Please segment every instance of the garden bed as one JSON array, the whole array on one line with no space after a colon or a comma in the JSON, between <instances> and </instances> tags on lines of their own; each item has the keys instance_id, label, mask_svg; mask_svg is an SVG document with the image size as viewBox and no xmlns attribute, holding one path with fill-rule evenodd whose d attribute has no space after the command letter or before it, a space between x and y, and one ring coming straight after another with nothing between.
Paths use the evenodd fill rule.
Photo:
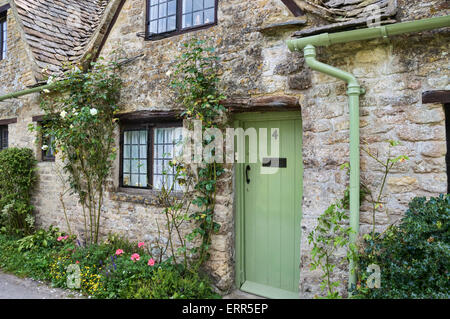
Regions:
<instances>
[{"instance_id":1,"label":"garden bed","mask_svg":"<svg viewBox=\"0 0 450 319\"><path fill-rule=\"evenodd\" d=\"M65 288L70 288L92 298L185 299L196 299L221 298L214 291L207 276L179 265L174 264L169 260L157 264L146 249L146 243L132 243L123 239L119 239L95 245L82 246L75 238L60 233L51 227L49 231L40 230L33 235L19 240L13 236L0 235L0 268L21 277L27 277L49 283L52 287Z\"/></svg>"}]
</instances>

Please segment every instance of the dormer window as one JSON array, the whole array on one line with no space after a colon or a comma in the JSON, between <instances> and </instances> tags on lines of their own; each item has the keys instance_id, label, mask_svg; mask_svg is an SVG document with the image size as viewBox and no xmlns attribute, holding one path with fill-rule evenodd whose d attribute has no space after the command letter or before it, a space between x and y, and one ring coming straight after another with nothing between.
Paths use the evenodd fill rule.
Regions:
<instances>
[{"instance_id":1,"label":"dormer window","mask_svg":"<svg viewBox=\"0 0 450 319\"><path fill-rule=\"evenodd\" d=\"M6 58L7 50L7 19L6 11L2 11L4 12L0 12L0 60L2 60Z\"/></svg>"},{"instance_id":2,"label":"dormer window","mask_svg":"<svg viewBox=\"0 0 450 319\"><path fill-rule=\"evenodd\" d=\"M208 27L216 24L217 20L217 10L218 0L147 0L147 23L146 38L154 40L186 32L200 28Z\"/></svg>"}]
</instances>

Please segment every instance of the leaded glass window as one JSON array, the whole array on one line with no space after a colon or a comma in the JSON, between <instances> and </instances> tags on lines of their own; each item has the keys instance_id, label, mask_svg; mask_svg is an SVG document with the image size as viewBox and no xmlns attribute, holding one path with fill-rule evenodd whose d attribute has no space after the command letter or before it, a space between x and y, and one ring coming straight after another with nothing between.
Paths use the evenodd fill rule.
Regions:
<instances>
[{"instance_id":1,"label":"leaded glass window","mask_svg":"<svg viewBox=\"0 0 450 319\"><path fill-rule=\"evenodd\" d=\"M148 187L148 182L147 178L148 174L147 167L148 141L148 132L147 128L142 130L129 130L124 132L123 157L123 186L139 187L144 188Z\"/></svg>"},{"instance_id":2,"label":"leaded glass window","mask_svg":"<svg viewBox=\"0 0 450 319\"><path fill-rule=\"evenodd\" d=\"M174 181L175 171L174 167L169 165L169 162L173 160L174 156L179 155L177 151L178 145L182 141L181 129L177 128L155 128L154 135L154 165L153 176L154 186L156 189L160 189L164 186L166 188L170 188ZM177 182L174 186L174 190L181 190Z\"/></svg>"},{"instance_id":3,"label":"leaded glass window","mask_svg":"<svg viewBox=\"0 0 450 319\"><path fill-rule=\"evenodd\" d=\"M4 125L6 126L0 126L0 151L7 148L8 146L8 126Z\"/></svg>"},{"instance_id":4,"label":"leaded glass window","mask_svg":"<svg viewBox=\"0 0 450 319\"><path fill-rule=\"evenodd\" d=\"M179 153L182 135L181 123L176 125L149 124L137 127L127 128L123 130L122 139L121 162L121 187L147 188L162 189L163 186L167 189L174 186L174 190L181 190L178 184L174 184L175 171L168 163Z\"/></svg>"},{"instance_id":5,"label":"leaded glass window","mask_svg":"<svg viewBox=\"0 0 450 319\"><path fill-rule=\"evenodd\" d=\"M187 28L199 26L216 22L215 21L215 0L183 0L182 21L182 28Z\"/></svg>"},{"instance_id":6,"label":"leaded glass window","mask_svg":"<svg viewBox=\"0 0 450 319\"><path fill-rule=\"evenodd\" d=\"M42 160L45 161L54 161L55 159L55 152L53 144L55 139L53 135L45 135L47 136L43 136L43 146L45 145L47 146L42 149Z\"/></svg>"},{"instance_id":7,"label":"leaded glass window","mask_svg":"<svg viewBox=\"0 0 450 319\"><path fill-rule=\"evenodd\" d=\"M149 34L159 34L176 30L177 4L177 0L149 0L150 5L149 10Z\"/></svg>"},{"instance_id":8,"label":"leaded glass window","mask_svg":"<svg viewBox=\"0 0 450 319\"><path fill-rule=\"evenodd\" d=\"M205 26L212 25L216 23L217 0L147 0L147 37L157 39L174 34L178 34L193 29Z\"/></svg>"},{"instance_id":9,"label":"leaded glass window","mask_svg":"<svg viewBox=\"0 0 450 319\"><path fill-rule=\"evenodd\" d=\"M4 59L6 58L7 50L7 25L6 14L3 14L3 16L0 12L0 60Z\"/></svg>"}]
</instances>

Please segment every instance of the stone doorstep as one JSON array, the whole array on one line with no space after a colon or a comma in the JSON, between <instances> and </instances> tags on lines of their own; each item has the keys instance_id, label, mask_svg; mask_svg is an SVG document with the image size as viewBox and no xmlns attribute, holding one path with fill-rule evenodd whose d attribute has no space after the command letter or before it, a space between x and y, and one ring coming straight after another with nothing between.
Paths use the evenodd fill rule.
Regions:
<instances>
[{"instance_id":1,"label":"stone doorstep","mask_svg":"<svg viewBox=\"0 0 450 319\"><path fill-rule=\"evenodd\" d=\"M223 295L223 299L268 299L263 297L247 293L237 289L224 296Z\"/></svg>"}]
</instances>

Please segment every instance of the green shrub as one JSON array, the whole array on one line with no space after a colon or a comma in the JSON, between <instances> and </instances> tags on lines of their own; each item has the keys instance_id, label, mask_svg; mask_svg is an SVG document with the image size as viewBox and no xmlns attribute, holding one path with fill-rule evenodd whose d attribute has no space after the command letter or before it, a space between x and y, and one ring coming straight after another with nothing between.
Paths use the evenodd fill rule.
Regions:
<instances>
[{"instance_id":1,"label":"green shrub","mask_svg":"<svg viewBox=\"0 0 450 319\"><path fill-rule=\"evenodd\" d=\"M63 235L62 234L57 227L50 226L48 230L40 229L33 234L25 237L17 241L18 247L19 252L27 250L31 250L45 248L49 248L62 245L60 244L62 243L57 241L58 237Z\"/></svg>"},{"instance_id":2,"label":"green shrub","mask_svg":"<svg viewBox=\"0 0 450 319\"><path fill-rule=\"evenodd\" d=\"M374 241L368 238L365 239L364 250L359 260L360 270L359 279L360 283L355 293L355 298L450 298L450 194L428 200L424 198L416 198L410 203L407 211L399 226L391 226L379 238ZM380 266L381 272L381 288L370 289L366 282L370 274L366 270L371 263Z\"/></svg>"},{"instance_id":3,"label":"green shrub","mask_svg":"<svg viewBox=\"0 0 450 319\"><path fill-rule=\"evenodd\" d=\"M125 298L142 299L197 299L220 298L220 296L214 293L208 278L197 273L188 272L182 271L180 267L162 267L160 266L153 270L150 278L136 282L130 285L123 297Z\"/></svg>"},{"instance_id":4,"label":"green shrub","mask_svg":"<svg viewBox=\"0 0 450 319\"><path fill-rule=\"evenodd\" d=\"M9 148L0 152L0 224L2 231L11 234L21 236L27 235L32 233L34 227L33 208L30 204L31 195L36 181L36 162L32 150L24 148Z\"/></svg>"},{"instance_id":5,"label":"green shrub","mask_svg":"<svg viewBox=\"0 0 450 319\"><path fill-rule=\"evenodd\" d=\"M0 269L14 274L21 277L30 277L37 280L49 280L49 266L54 258L55 250L49 247L42 247L39 249L35 249L27 251L18 251L19 244L15 238L4 235L0 235Z\"/></svg>"},{"instance_id":6,"label":"green shrub","mask_svg":"<svg viewBox=\"0 0 450 319\"><path fill-rule=\"evenodd\" d=\"M127 253L131 254L136 252L140 254L144 253L143 249L138 248L138 242L134 242L129 240L125 237L117 234L109 233L106 242L111 249L115 252L117 249L121 249L126 253Z\"/></svg>"}]
</instances>

